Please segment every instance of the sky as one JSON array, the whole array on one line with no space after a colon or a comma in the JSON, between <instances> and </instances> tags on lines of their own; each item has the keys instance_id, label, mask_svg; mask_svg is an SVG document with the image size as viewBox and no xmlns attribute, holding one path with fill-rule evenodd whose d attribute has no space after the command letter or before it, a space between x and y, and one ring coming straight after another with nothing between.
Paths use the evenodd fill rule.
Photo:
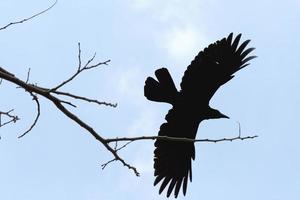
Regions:
<instances>
[{"instance_id":1,"label":"sky","mask_svg":"<svg viewBox=\"0 0 300 200\"><path fill-rule=\"evenodd\" d=\"M238 136L238 121L241 125L242 135L259 135L257 139L213 144L209 143L196 143L196 159L193 163L193 182L189 183L186 198L181 193L177 199L236 200L270 199L268 200L299 199L300 177L299 114L300 108L299 103L300 69L298 65L300 39L299 41L300 2L295 0L278 1L264 0L241 1L235 0L222 1L218 0L168 0L78 1L58 0L57 4L48 12L28 22L13 26L0 32L0 66L26 81L28 69L31 69L29 81L44 87L53 87L73 74L78 64L78 55L77 43L81 42L82 58L85 62L97 52L96 61L112 60L108 65L86 72L62 89L66 91L118 104L117 108L101 106L75 101L77 108L69 108L89 124L105 138L132 136L156 135L171 105L149 102L143 95L144 80L149 76L153 76L155 70L161 67L168 67L178 88L185 69L197 53L209 44L232 33L242 33L242 40L251 39L250 46L257 48L252 54L258 56L250 65L237 73L235 78L220 88L211 101L210 105L230 117L229 119L203 121L199 127L197 137L213 139ZM57 110L49 101L40 97L41 105L41 117L35 128L22 139L17 138L34 120L36 109L31 97L21 89L3 80L0 86L0 110L5 111L12 109L21 119L16 123L0 128L0 199L10 200L27 199L33 200L44 199L74 200L125 199L136 200L166 199L164 194L159 196L157 187L153 187L153 141L136 141L121 151L120 155L139 170L141 176L137 177L119 162L112 163L103 170L100 165L112 159L112 155L98 142L84 130ZM0 5L1 9L0 26L28 17L48 7L53 1L33 1L1 0Z\"/></svg>"}]
</instances>

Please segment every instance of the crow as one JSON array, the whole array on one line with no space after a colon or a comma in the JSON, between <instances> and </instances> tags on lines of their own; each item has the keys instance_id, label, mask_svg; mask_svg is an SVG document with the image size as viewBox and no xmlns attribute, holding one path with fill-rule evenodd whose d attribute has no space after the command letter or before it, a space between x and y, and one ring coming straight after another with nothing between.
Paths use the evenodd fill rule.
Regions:
<instances>
[{"instance_id":1,"label":"crow","mask_svg":"<svg viewBox=\"0 0 300 200\"><path fill-rule=\"evenodd\" d=\"M250 64L246 63L257 56L247 56L256 48L249 48L245 50L250 40L245 41L240 45L238 45L242 34L238 34L233 41L233 33L230 33L228 37L217 41L211 44L197 55L187 68L180 84L181 90L177 90L170 74L166 68L161 68L155 71L156 80L150 76L145 80L144 93L145 97L149 100L159 102L165 102L171 104L172 106L165 118L167 122L161 125L158 135L171 137L195 139L199 123L204 120L223 118L230 118L217 110L210 107L209 102L212 97L219 87L233 78L236 72ZM156 139L154 146L156 147L154 151L154 175L155 177L154 186L161 182L159 193L160 195L169 183L166 197L170 196L173 190L176 199L181 187L185 196L189 177L192 182L192 168L191 163L195 158L195 150L194 143L190 142L163 140Z\"/></svg>"}]
</instances>

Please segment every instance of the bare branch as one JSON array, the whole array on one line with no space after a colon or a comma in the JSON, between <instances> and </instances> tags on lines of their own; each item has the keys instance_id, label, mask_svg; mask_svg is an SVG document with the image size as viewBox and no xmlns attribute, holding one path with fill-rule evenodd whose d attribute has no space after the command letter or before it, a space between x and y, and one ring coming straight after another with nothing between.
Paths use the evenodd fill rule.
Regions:
<instances>
[{"instance_id":1,"label":"bare branch","mask_svg":"<svg viewBox=\"0 0 300 200\"><path fill-rule=\"evenodd\" d=\"M67 109L61 104L60 100L55 97L47 92L46 94L43 94L43 92L40 94L45 97L54 103L59 110L83 128L87 130L89 133L95 137L95 139L102 143L106 148L109 151L113 154L114 158L114 159L119 161L126 167L134 172L136 176L139 176L139 173L136 168L127 163L124 159L121 158L113 148L109 146L105 139L98 134L95 130L86 123L84 122L74 114Z\"/></svg>"},{"instance_id":2,"label":"bare branch","mask_svg":"<svg viewBox=\"0 0 300 200\"><path fill-rule=\"evenodd\" d=\"M62 104L63 103L69 105L75 108L77 108L77 106L70 102L62 100L60 100Z\"/></svg>"},{"instance_id":3,"label":"bare branch","mask_svg":"<svg viewBox=\"0 0 300 200\"><path fill-rule=\"evenodd\" d=\"M35 94L32 93L34 92L26 91L29 92L31 96L32 96L34 101L36 102L37 108L37 113L35 119L32 124L29 128L29 129L19 136L18 137L18 138L22 138L24 136L33 129L35 125L36 125L38 120L40 116L40 104L38 98Z\"/></svg>"},{"instance_id":4,"label":"bare branch","mask_svg":"<svg viewBox=\"0 0 300 200\"><path fill-rule=\"evenodd\" d=\"M23 88L27 91L29 91L38 95L40 95L51 101L57 108L69 118L86 130L92 135L96 138L95 139L102 143L108 151L110 151L113 155L115 160L119 161L126 167L134 172L136 176L139 176L139 173L136 168L127 163L126 161L117 154L117 151L111 147L109 145L104 138L99 135L93 128L83 121L70 111L61 104L65 103L65 102L51 94L51 90L46 88L40 87L35 85L29 84L21 80L14 76L12 76L8 73L4 72L0 70L0 78L4 79L19 86Z\"/></svg>"},{"instance_id":5,"label":"bare branch","mask_svg":"<svg viewBox=\"0 0 300 200\"><path fill-rule=\"evenodd\" d=\"M94 53L93 57L87 61L87 63L82 68L81 53L81 47L79 42L78 45L78 58L79 62L77 70L72 76L58 85L54 87L49 91L52 92L57 90L66 84L70 82L82 72L85 70L88 70L97 67L101 65L106 65L111 61L109 60L103 62L99 62L94 65L89 66L90 63L95 59L96 53Z\"/></svg>"},{"instance_id":6,"label":"bare branch","mask_svg":"<svg viewBox=\"0 0 300 200\"><path fill-rule=\"evenodd\" d=\"M21 118L18 117L18 116L10 114L10 113L14 111L12 108L11 110L10 110L6 112L0 111L0 127L2 127L10 123L14 123ZM11 119L5 122L2 122L2 116L6 116L7 117Z\"/></svg>"},{"instance_id":7,"label":"bare branch","mask_svg":"<svg viewBox=\"0 0 300 200\"><path fill-rule=\"evenodd\" d=\"M112 159L101 165L102 170L104 170L107 166L109 164L115 161L121 161L125 167L126 167L134 172L136 176L139 176L140 175L136 168L135 167L128 164L122 159L118 159L119 156L118 156L117 152L125 147L133 141L130 141L125 144L119 148L117 148L117 142L116 140L115 147L113 148L113 152L112 152L115 158Z\"/></svg>"},{"instance_id":8,"label":"bare branch","mask_svg":"<svg viewBox=\"0 0 300 200\"><path fill-rule=\"evenodd\" d=\"M138 140L162 140L180 142L190 142L194 143L199 142L206 142L215 143L229 141L231 142L236 140L240 140L253 139L259 136L257 135L241 137L241 132L240 123L239 125L239 135L236 137L229 138L215 139L200 139L180 138L175 137L159 136L148 136L132 137L128 137L116 138L106 139L107 144L108 143L115 142L115 146L114 148L115 152L117 152L122 149L124 148L131 143ZM108 164L109 164L114 161L116 161L116 159L113 159L101 165L103 170ZM119 148L118 147L118 142L120 142L121 141L129 141L123 145Z\"/></svg>"},{"instance_id":9,"label":"bare branch","mask_svg":"<svg viewBox=\"0 0 300 200\"><path fill-rule=\"evenodd\" d=\"M1 67L0 68L0 72L6 73L7 74L11 76L15 76L15 75L9 72Z\"/></svg>"},{"instance_id":10,"label":"bare branch","mask_svg":"<svg viewBox=\"0 0 300 200\"><path fill-rule=\"evenodd\" d=\"M99 105L103 105L113 107L117 107L117 103L115 103L101 102L95 99L91 99L86 97L76 95L65 92L55 91L51 91L54 93L60 95L62 95L74 98L74 99L78 99L86 101L91 103L95 103Z\"/></svg>"},{"instance_id":11,"label":"bare branch","mask_svg":"<svg viewBox=\"0 0 300 200\"><path fill-rule=\"evenodd\" d=\"M103 171L106 167L106 166L114 161L116 161L116 159L111 159L113 160L110 160L107 162L101 165Z\"/></svg>"},{"instance_id":12,"label":"bare branch","mask_svg":"<svg viewBox=\"0 0 300 200\"><path fill-rule=\"evenodd\" d=\"M84 70L84 68L88 69L91 68L87 66L94 60L96 56L96 52L95 52L91 59L89 59L83 68Z\"/></svg>"},{"instance_id":13,"label":"bare branch","mask_svg":"<svg viewBox=\"0 0 300 200\"><path fill-rule=\"evenodd\" d=\"M210 142L214 143L221 142L229 141L231 142L235 140L240 140L253 139L259 136L257 135L241 137L239 134L239 136L230 138L214 139L199 139L181 138L176 137L160 136L148 136L132 137L110 138L106 139L106 142L109 143L119 141L129 141L146 140L157 140L155 139L162 140L170 141L183 142L190 142L194 143L199 142Z\"/></svg>"},{"instance_id":14,"label":"bare branch","mask_svg":"<svg viewBox=\"0 0 300 200\"><path fill-rule=\"evenodd\" d=\"M32 19L38 16L43 14L44 13L48 11L56 5L57 1L58 0L55 0L55 1L51 6L44 10L36 14L32 15L32 16L19 21L13 22L10 23L0 28L0 31L5 29L13 25L20 24Z\"/></svg>"},{"instance_id":15,"label":"bare branch","mask_svg":"<svg viewBox=\"0 0 300 200\"><path fill-rule=\"evenodd\" d=\"M126 143L125 144L118 148L116 148L116 151L118 151L124 148L128 145L134 141L130 141Z\"/></svg>"}]
</instances>

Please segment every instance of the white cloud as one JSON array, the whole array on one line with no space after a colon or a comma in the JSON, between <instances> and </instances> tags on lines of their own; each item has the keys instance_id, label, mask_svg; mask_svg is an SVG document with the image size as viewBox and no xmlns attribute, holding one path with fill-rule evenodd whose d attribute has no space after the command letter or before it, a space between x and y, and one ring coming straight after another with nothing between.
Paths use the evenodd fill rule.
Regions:
<instances>
[{"instance_id":1,"label":"white cloud","mask_svg":"<svg viewBox=\"0 0 300 200\"><path fill-rule=\"evenodd\" d=\"M189 0L188 3L186 1L178 0L174 0L172 1L164 1L165 2L160 4L162 5L157 5L161 9L157 9L158 14L157 15L161 21L170 22L172 21L178 24L187 23L192 21L195 19L194 16L198 15L199 1L193 0ZM159 1L158 1L159 3L163 1Z\"/></svg>"},{"instance_id":2,"label":"white cloud","mask_svg":"<svg viewBox=\"0 0 300 200\"><path fill-rule=\"evenodd\" d=\"M173 57L177 59L194 57L195 52L196 52L201 48L202 48L206 41L205 39L200 32L192 27L180 28L177 27L170 30L169 30L165 33L165 37L161 40L163 40L163 48L165 48L168 54Z\"/></svg>"},{"instance_id":3,"label":"white cloud","mask_svg":"<svg viewBox=\"0 0 300 200\"><path fill-rule=\"evenodd\" d=\"M132 6L136 9L143 9L148 8L152 5L153 1L149 0L131 0L131 2Z\"/></svg>"},{"instance_id":4,"label":"white cloud","mask_svg":"<svg viewBox=\"0 0 300 200\"><path fill-rule=\"evenodd\" d=\"M117 91L118 91L119 95L122 99L122 102L135 109L135 114L136 118L133 119L132 123L128 125L126 131L130 136L145 135L155 135L158 129L158 121L163 117L159 115L159 110L151 109L151 104L144 96L144 89L143 89L145 81L146 75L142 72L140 68L136 67L129 67L125 70L119 71L117 77L118 82L115 85Z\"/></svg>"},{"instance_id":5,"label":"white cloud","mask_svg":"<svg viewBox=\"0 0 300 200\"><path fill-rule=\"evenodd\" d=\"M165 0L163 1L159 0L129 0L129 1L131 5L135 10L139 10L143 12L147 11L149 13L145 13L143 14L148 14L160 21L166 21L170 20L178 22L178 20L182 20L185 18L184 22L185 21L192 18L196 15L199 14L199 9L197 9L201 6L202 2L195 0L184 1L182 0Z\"/></svg>"},{"instance_id":6,"label":"white cloud","mask_svg":"<svg viewBox=\"0 0 300 200\"><path fill-rule=\"evenodd\" d=\"M140 11L146 16L148 15L155 23L160 25L161 29L154 31L154 35L157 44L159 48L165 49L166 53L174 59L178 60L194 58L196 52L198 52L207 42L205 35L204 37L203 28L205 23L203 11L205 11L206 4L211 4L210 2L194 0L185 1L181 0L167 0L163 1L157 0L130 0L133 7Z\"/></svg>"}]
</instances>

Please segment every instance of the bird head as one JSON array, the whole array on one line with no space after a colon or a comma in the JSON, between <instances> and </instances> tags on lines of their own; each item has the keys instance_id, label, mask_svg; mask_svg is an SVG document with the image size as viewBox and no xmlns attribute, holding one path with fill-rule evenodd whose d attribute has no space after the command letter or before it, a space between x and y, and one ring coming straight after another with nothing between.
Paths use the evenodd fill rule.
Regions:
<instances>
[{"instance_id":1,"label":"bird head","mask_svg":"<svg viewBox=\"0 0 300 200\"><path fill-rule=\"evenodd\" d=\"M207 119L212 119L225 118L229 119L229 117L225 115L218 110L210 108L209 109L207 116Z\"/></svg>"}]
</instances>

